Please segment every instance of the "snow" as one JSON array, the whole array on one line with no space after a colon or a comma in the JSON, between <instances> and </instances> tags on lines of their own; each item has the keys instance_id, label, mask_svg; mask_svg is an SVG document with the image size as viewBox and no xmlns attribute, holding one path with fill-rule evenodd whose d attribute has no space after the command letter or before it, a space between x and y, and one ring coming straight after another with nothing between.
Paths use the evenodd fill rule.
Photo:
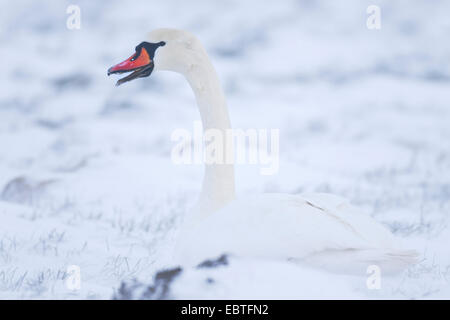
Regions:
<instances>
[{"instance_id":1,"label":"snow","mask_svg":"<svg viewBox=\"0 0 450 320\"><path fill-rule=\"evenodd\" d=\"M212 268L183 269L170 283L166 298L342 298L375 299L450 298L449 214L450 210L450 89L450 43L448 39L450 3L443 1L378 1L382 16L381 31L366 29L368 1L274 1L261 4L257 1L168 1L152 2L135 0L131 6L120 1L107 2L75 1L81 10L81 30L66 29L66 2L19 0L0 11L1 70L0 97L0 298L87 299L106 299L117 296L122 282L144 287L155 285L157 272L170 268L170 252L183 216L196 199L201 184L202 166L174 166L170 160L171 132L178 127L190 130L199 117L194 98L186 81L178 75L163 72L115 88L116 77L106 77L106 69L130 56L147 31L161 26L187 29L199 36L209 53L225 87L233 128L280 128L280 169L277 175L261 176L259 166L238 166L236 173L237 190L241 195L265 192L329 192L346 197L421 252L422 262L394 278L382 277L382 290L368 290L365 276L355 277L323 273L287 262L228 258L227 264ZM69 265L81 266L81 290L71 290L65 285Z\"/></svg>"}]
</instances>

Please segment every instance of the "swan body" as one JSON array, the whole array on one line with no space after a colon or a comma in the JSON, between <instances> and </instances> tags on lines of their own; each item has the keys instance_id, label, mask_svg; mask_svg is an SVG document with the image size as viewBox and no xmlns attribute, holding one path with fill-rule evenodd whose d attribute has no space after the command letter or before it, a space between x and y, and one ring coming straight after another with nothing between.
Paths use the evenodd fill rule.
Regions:
<instances>
[{"instance_id":1,"label":"swan body","mask_svg":"<svg viewBox=\"0 0 450 320\"><path fill-rule=\"evenodd\" d=\"M402 270L417 259L414 251L400 249L399 242L390 231L369 216L360 212L346 200L335 195L319 193L297 195L285 194L264 194L233 200L223 208L200 220L187 222L181 234L176 254L178 261L193 265L222 253L227 253L238 256L268 259L287 259L297 263L304 263L334 272L365 274L368 266L378 265L384 273L394 273Z\"/></svg>"},{"instance_id":2,"label":"swan body","mask_svg":"<svg viewBox=\"0 0 450 320\"><path fill-rule=\"evenodd\" d=\"M271 259L285 259L300 263L305 263L332 271L366 274L367 266L378 265L383 271L394 272L399 271L416 261L417 255L415 251L401 249L394 235L374 219L361 213L346 200L330 194L307 194L301 195L279 194L267 194L235 199L234 183L234 169L232 164L205 164L205 172L201 194L198 203L185 219L175 252L175 260L180 263L194 265L205 259L213 258L225 253L238 256ZM149 63L136 71L131 78L136 77L148 76L152 69L177 72L185 76L195 95L204 129L228 130L231 126L225 98L217 75L203 47L198 39L186 31L171 29L156 29L147 36L147 41L136 48L137 53L143 47L151 51ZM124 69L127 64L122 63L110 69L108 73L128 71Z\"/></svg>"}]
</instances>

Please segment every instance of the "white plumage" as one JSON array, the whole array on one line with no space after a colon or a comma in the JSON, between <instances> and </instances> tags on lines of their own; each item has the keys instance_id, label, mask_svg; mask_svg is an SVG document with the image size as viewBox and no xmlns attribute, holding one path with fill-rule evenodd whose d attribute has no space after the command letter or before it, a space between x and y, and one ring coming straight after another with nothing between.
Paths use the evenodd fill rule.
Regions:
<instances>
[{"instance_id":1,"label":"white plumage","mask_svg":"<svg viewBox=\"0 0 450 320\"><path fill-rule=\"evenodd\" d=\"M288 259L298 263L305 263L331 271L364 274L369 265L378 265L385 274L400 271L416 261L417 255L415 251L401 249L400 240L394 237L390 231L369 216L361 213L344 199L330 194L310 194L300 195L278 194L263 194L234 200L223 208L203 219L193 222L187 222L187 229L182 233L177 255L180 259L193 265L207 258L217 256L218 253L229 253L234 255L270 259Z\"/></svg>"},{"instance_id":2,"label":"white plumage","mask_svg":"<svg viewBox=\"0 0 450 320\"><path fill-rule=\"evenodd\" d=\"M205 165L205 173L202 192L197 206L188 216L180 234L176 252L176 261L194 265L205 259L217 256L224 253L240 256L269 259L288 259L298 263L305 263L332 271L347 272L365 274L367 267L371 265L377 265L385 272L395 272L403 269L416 261L417 255L415 251L401 249L399 241L384 227L372 218L361 213L344 199L330 194L310 194L300 195L278 194L267 194L235 199L234 188L234 170L232 165L216 164ZM230 128L227 106L217 75L204 49L196 37L184 31L171 29L158 29L149 34L148 41L156 43L162 41L167 44L157 50L154 58L155 70L175 71L184 75L194 91L202 120L204 129L213 128L225 131Z\"/></svg>"}]
</instances>

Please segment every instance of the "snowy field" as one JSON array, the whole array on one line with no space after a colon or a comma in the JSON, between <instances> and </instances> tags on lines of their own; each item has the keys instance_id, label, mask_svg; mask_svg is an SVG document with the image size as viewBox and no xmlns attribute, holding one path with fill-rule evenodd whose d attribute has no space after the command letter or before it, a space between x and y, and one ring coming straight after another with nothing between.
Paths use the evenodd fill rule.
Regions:
<instances>
[{"instance_id":1,"label":"snowy field","mask_svg":"<svg viewBox=\"0 0 450 320\"><path fill-rule=\"evenodd\" d=\"M450 298L450 26L448 1L264 1L129 1L72 1L81 7L81 30L66 29L66 8L71 1L1 1L0 20L0 150L0 298L70 299L149 298L310 298L407 299ZM160 27L174 27L190 30L202 40L222 80L227 97L233 128L280 128L280 169L277 175L261 176L258 166L238 166L235 174L238 195L266 192L299 193L309 191L329 192L346 197L420 252L422 262L396 277L382 277L381 290L368 290L365 277L340 276L303 268L288 262L227 258L218 266L157 273L170 267L170 252L184 215L196 199L201 186L202 166L175 166L171 161L171 132L177 128L190 129L199 117L192 92L182 76L163 72L115 88L116 77L106 77L106 69L130 56L148 31ZM381 30L368 30L366 8L373 3L381 7ZM66 284L68 265L80 266L81 290L71 290Z\"/></svg>"}]
</instances>

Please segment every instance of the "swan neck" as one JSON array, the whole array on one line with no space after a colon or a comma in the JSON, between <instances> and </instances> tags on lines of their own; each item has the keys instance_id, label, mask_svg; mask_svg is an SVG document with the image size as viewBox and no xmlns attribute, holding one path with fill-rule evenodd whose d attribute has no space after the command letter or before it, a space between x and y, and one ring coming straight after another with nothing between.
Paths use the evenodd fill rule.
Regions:
<instances>
[{"instance_id":1,"label":"swan neck","mask_svg":"<svg viewBox=\"0 0 450 320\"><path fill-rule=\"evenodd\" d=\"M201 194L195 210L200 216L204 216L218 210L232 200L235 196L234 168L232 163L229 164L225 161L233 151L232 139L227 135L227 131L231 129L230 121L225 97L217 74L205 51L201 50L195 57L187 69L185 75L194 93L201 118L203 127L203 137L206 137L207 131L211 129L222 135L222 143L216 145L222 149L223 161L216 163L205 163L205 171L203 181Z\"/></svg>"}]
</instances>

